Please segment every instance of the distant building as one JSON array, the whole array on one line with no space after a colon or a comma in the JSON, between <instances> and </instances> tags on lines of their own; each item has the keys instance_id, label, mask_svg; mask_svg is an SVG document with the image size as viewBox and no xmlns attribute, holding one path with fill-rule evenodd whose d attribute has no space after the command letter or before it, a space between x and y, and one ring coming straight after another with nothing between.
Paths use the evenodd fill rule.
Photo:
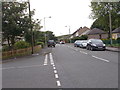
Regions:
<instances>
[{"instance_id":1,"label":"distant building","mask_svg":"<svg viewBox=\"0 0 120 90\"><path fill-rule=\"evenodd\" d=\"M83 27L81 27L75 31L71 36L70 38L79 37L86 34L85 32L89 31L90 29L86 27L81 28Z\"/></svg>"},{"instance_id":2,"label":"distant building","mask_svg":"<svg viewBox=\"0 0 120 90\"><path fill-rule=\"evenodd\" d=\"M93 29L88 31L86 34L88 35L88 39L92 38L99 39L107 39L108 37L108 36L107 32L104 31L97 28L93 28Z\"/></svg>"},{"instance_id":3,"label":"distant building","mask_svg":"<svg viewBox=\"0 0 120 90\"><path fill-rule=\"evenodd\" d=\"M115 39L120 38L120 27L118 28L116 28L116 29L112 31L112 38Z\"/></svg>"}]
</instances>

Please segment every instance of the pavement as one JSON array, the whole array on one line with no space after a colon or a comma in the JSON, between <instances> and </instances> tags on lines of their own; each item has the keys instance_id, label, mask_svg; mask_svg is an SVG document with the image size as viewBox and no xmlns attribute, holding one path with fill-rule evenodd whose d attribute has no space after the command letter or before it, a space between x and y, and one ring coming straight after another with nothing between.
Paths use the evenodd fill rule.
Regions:
<instances>
[{"instance_id":1,"label":"pavement","mask_svg":"<svg viewBox=\"0 0 120 90\"><path fill-rule=\"evenodd\" d=\"M120 48L108 47L106 47L106 51L107 50L109 51L120 52Z\"/></svg>"}]
</instances>

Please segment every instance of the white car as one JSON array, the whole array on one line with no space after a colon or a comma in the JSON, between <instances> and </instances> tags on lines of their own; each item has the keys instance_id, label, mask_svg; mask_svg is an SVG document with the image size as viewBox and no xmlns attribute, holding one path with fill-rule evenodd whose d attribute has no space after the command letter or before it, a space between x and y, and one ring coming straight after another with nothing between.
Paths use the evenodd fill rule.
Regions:
<instances>
[{"instance_id":1,"label":"white car","mask_svg":"<svg viewBox=\"0 0 120 90\"><path fill-rule=\"evenodd\" d=\"M86 48L87 44L87 40L82 40L81 44L80 45L81 48Z\"/></svg>"}]
</instances>

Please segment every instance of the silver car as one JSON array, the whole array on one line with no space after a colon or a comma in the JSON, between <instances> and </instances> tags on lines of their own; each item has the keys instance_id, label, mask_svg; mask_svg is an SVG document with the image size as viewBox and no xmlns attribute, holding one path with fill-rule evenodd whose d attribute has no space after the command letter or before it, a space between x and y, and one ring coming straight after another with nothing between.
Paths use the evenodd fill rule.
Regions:
<instances>
[{"instance_id":1,"label":"silver car","mask_svg":"<svg viewBox=\"0 0 120 90\"><path fill-rule=\"evenodd\" d=\"M82 40L80 46L82 48L86 48L87 44L87 40Z\"/></svg>"}]
</instances>

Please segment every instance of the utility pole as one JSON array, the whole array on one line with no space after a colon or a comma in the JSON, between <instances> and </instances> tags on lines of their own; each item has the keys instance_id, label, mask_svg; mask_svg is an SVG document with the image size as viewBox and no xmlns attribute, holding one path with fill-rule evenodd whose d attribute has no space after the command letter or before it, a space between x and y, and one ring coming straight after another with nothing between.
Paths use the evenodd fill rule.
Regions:
<instances>
[{"instance_id":1,"label":"utility pole","mask_svg":"<svg viewBox=\"0 0 120 90\"><path fill-rule=\"evenodd\" d=\"M111 16L111 12L112 8L109 2L109 21L110 33L110 44L112 45L113 44L112 37L112 27Z\"/></svg>"},{"instance_id":2,"label":"utility pole","mask_svg":"<svg viewBox=\"0 0 120 90\"><path fill-rule=\"evenodd\" d=\"M29 12L30 24L31 36L31 47L32 49L31 54L35 53L33 51L33 32L31 22L32 22L31 17L31 13L30 4L30 0L28 0L29 10Z\"/></svg>"}]
</instances>

